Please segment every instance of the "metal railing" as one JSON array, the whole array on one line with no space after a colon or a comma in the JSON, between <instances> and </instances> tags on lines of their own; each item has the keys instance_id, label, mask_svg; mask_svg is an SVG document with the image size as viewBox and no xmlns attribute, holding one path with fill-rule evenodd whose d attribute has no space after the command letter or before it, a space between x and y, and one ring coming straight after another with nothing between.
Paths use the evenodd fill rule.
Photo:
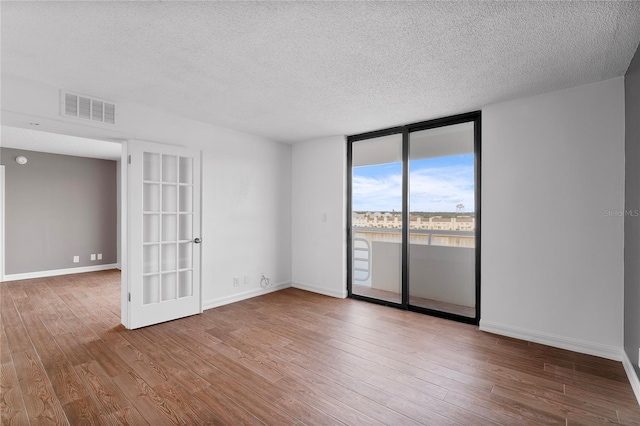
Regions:
<instances>
[{"instance_id":1,"label":"metal railing","mask_svg":"<svg viewBox=\"0 0 640 426\"><path fill-rule=\"evenodd\" d=\"M353 269L354 273L353 278L354 281L358 281L365 282L369 280L371 273L371 250L369 242L363 238L353 238ZM356 272L365 272L366 276L364 278L356 276ZM361 267L356 267L356 262L360 262ZM365 263L366 267L362 267L363 262Z\"/></svg>"},{"instance_id":2,"label":"metal railing","mask_svg":"<svg viewBox=\"0 0 640 426\"><path fill-rule=\"evenodd\" d=\"M459 230L431 229L427 230L423 229L410 229L409 233L411 244L442 245L447 246L450 244L434 244L434 238L456 238L454 237L471 238L475 242L475 230ZM363 238L362 235L375 234L397 236L400 242L402 232L402 228L386 228L364 227L353 227L354 234L360 233L361 236L356 238ZM472 247L474 246L464 245L466 247ZM417 242L414 238L420 239ZM367 241L371 241L370 237ZM454 244L453 246L458 246Z\"/></svg>"}]
</instances>

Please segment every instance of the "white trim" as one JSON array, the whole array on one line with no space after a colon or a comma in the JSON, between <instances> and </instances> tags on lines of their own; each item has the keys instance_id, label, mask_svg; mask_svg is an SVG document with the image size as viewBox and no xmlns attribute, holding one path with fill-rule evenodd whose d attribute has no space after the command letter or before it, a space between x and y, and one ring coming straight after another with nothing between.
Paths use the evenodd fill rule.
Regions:
<instances>
[{"instance_id":1,"label":"white trim","mask_svg":"<svg viewBox=\"0 0 640 426\"><path fill-rule=\"evenodd\" d=\"M282 282L269 287L250 290L245 292L210 300L203 302L203 310L206 310L225 305L237 302L259 296L291 287L291 282Z\"/></svg>"},{"instance_id":2,"label":"white trim","mask_svg":"<svg viewBox=\"0 0 640 426\"><path fill-rule=\"evenodd\" d=\"M537 343L581 353L592 355L617 361L622 361L622 348L614 346L604 345L596 343L557 335L513 326L485 320L481 320L479 330Z\"/></svg>"},{"instance_id":3,"label":"white trim","mask_svg":"<svg viewBox=\"0 0 640 426\"><path fill-rule=\"evenodd\" d=\"M640 380L627 354L623 350L622 361L623 365L631 385L639 404L640 404Z\"/></svg>"},{"instance_id":4,"label":"white trim","mask_svg":"<svg viewBox=\"0 0 640 426\"><path fill-rule=\"evenodd\" d=\"M12 281L47 277L92 272L114 269L117 269L117 264L112 264L94 265L81 267L52 270L23 273L4 275L4 282Z\"/></svg>"},{"instance_id":5,"label":"white trim","mask_svg":"<svg viewBox=\"0 0 640 426\"><path fill-rule=\"evenodd\" d=\"M121 290L120 295L121 303L121 323L125 328L129 329L130 320L129 317L129 305L128 298L130 277L128 256L129 254L129 242L128 237L129 233L128 206L129 183L128 170L128 156L129 146L128 141L124 141L121 145L120 178L120 261L118 268L122 271L121 276Z\"/></svg>"},{"instance_id":6,"label":"white trim","mask_svg":"<svg viewBox=\"0 0 640 426\"><path fill-rule=\"evenodd\" d=\"M299 289L316 293L332 297L339 298L343 299L347 297L347 292L344 288L340 293L339 291L331 290L311 284L299 282L292 283L292 287Z\"/></svg>"},{"instance_id":7,"label":"white trim","mask_svg":"<svg viewBox=\"0 0 640 426\"><path fill-rule=\"evenodd\" d=\"M5 281L4 272L5 274L5 166L0 165L0 282Z\"/></svg>"}]
</instances>

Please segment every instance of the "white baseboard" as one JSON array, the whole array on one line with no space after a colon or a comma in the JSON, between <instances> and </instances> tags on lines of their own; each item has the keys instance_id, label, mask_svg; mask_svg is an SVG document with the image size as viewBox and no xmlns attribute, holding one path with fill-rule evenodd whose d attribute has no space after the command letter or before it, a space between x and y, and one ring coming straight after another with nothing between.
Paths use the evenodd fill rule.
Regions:
<instances>
[{"instance_id":1,"label":"white baseboard","mask_svg":"<svg viewBox=\"0 0 640 426\"><path fill-rule=\"evenodd\" d=\"M623 351L621 347L610 346L566 337L518 327L503 324L489 321L480 320L480 330L488 332L546 345L559 348L618 361L622 361L622 357Z\"/></svg>"},{"instance_id":2,"label":"white baseboard","mask_svg":"<svg viewBox=\"0 0 640 426\"><path fill-rule=\"evenodd\" d=\"M31 272L27 273L14 274L4 275L4 282L37 278L40 278L56 276L82 273L108 270L117 268L117 264L103 264L101 265L95 265L80 267L63 269Z\"/></svg>"},{"instance_id":3,"label":"white baseboard","mask_svg":"<svg viewBox=\"0 0 640 426\"><path fill-rule=\"evenodd\" d=\"M622 362L626 373L639 404L640 404L640 379L637 374L627 354L623 350L623 357Z\"/></svg>"},{"instance_id":4,"label":"white baseboard","mask_svg":"<svg viewBox=\"0 0 640 426\"><path fill-rule=\"evenodd\" d=\"M240 293L215 299L204 301L202 306L203 310L206 310L255 297L291 287L291 282L284 282L275 284L269 287L255 289Z\"/></svg>"},{"instance_id":5,"label":"white baseboard","mask_svg":"<svg viewBox=\"0 0 640 426\"><path fill-rule=\"evenodd\" d=\"M341 291L330 290L325 288L314 285L309 284L300 282L296 282L292 284L292 287L299 289L321 294L332 297L345 299L347 296L347 292L345 288Z\"/></svg>"}]
</instances>

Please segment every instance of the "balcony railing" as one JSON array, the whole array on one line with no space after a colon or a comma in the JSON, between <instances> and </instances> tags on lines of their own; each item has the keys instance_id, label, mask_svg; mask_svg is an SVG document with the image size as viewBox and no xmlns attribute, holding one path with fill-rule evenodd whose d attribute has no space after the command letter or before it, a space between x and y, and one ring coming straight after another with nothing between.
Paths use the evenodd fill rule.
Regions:
<instances>
[{"instance_id":1,"label":"balcony railing","mask_svg":"<svg viewBox=\"0 0 640 426\"><path fill-rule=\"evenodd\" d=\"M354 266L353 268L354 272L353 277L354 281L363 282L368 283L371 275L371 247L366 238L354 238L353 243L353 262Z\"/></svg>"},{"instance_id":2,"label":"balcony railing","mask_svg":"<svg viewBox=\"0 0 640 426\"><path fill-rule=\"evenodd\" d=\"M442 246L473 248L475 247L475 231L444 230L430 229L432 230L418 229L409 229L409 239L411 244L416 244ZM365 239L370 243L374 241L402 242L402 229L389 228L361 227L353 226L354 237Z\"/></svg>"}]
</instances>

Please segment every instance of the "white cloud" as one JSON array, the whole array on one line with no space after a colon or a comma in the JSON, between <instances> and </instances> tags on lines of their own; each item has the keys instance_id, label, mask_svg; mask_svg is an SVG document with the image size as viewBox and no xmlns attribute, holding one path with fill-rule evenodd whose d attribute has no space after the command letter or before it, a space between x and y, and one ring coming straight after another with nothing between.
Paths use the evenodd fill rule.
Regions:
<instances>
[{"instance_id":1,"label":"white cloud","mask_svg":"<svg viewBox=\"0 0 640 426\"><path fill-rule=\"evenodd\" d=\"M473 166L451 166L445 167L421 168L410 173L410 211L456 211L457 204L464 204L466 213L474 211L474 173ZM398 172L374 177L358 176L353 176L353 211L376 211L401 210L402 177Z\"/></svg>"},{"instance_id":2,"label":"white cloud","mask_svg":"<svg viewBox=\"0 0 640 426\"><path fill-rule=\"evenodd\" d=\"M402 208L402 176L399 174L388 174L388 175L377 177L354 176L352 181L353 195L353 204L352 209L355 211L389 211L393 210L400 211Z\"/></svg>"}]
</instances>

